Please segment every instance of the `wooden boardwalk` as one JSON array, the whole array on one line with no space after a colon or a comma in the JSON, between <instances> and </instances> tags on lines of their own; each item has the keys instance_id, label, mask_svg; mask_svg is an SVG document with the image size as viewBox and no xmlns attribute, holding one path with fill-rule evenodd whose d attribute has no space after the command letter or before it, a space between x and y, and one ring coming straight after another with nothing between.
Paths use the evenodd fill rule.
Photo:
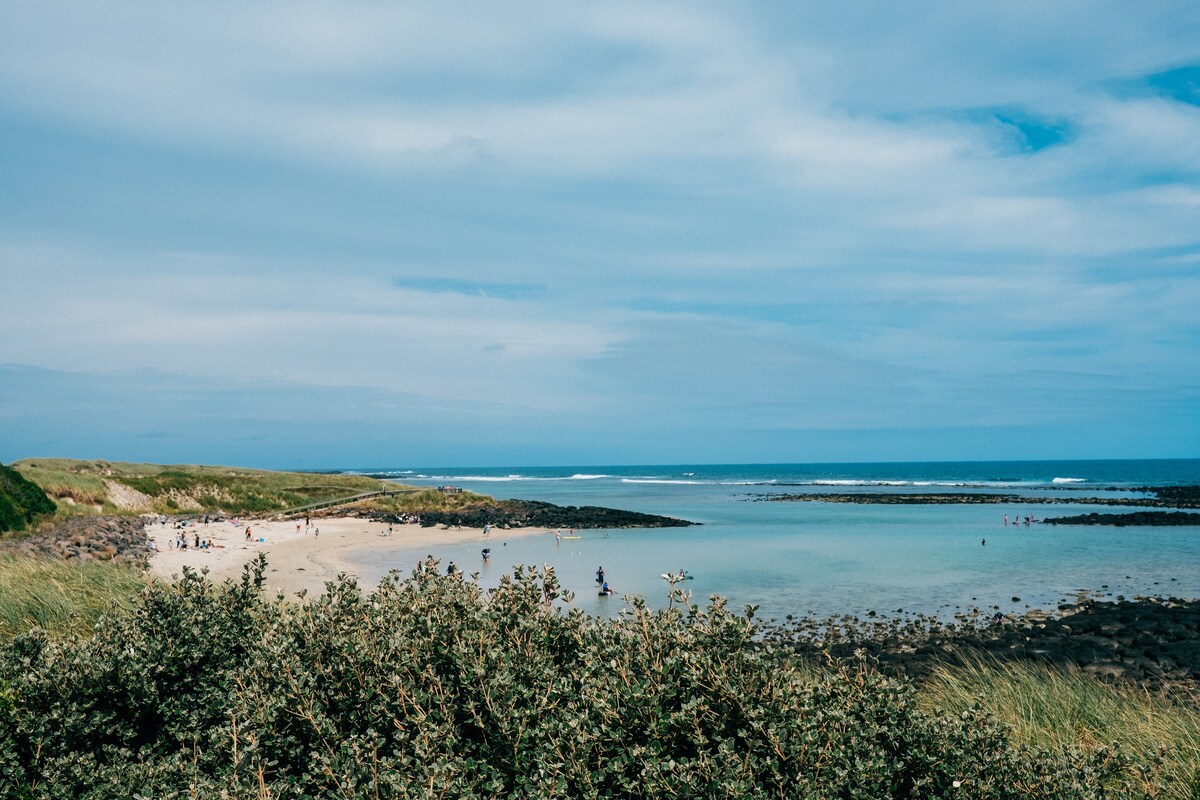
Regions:
<instances>
[{"instance_id":1,"label":"wooden boardwalk","mask_svg":"<svg viewBox=\"0 0 1200 800\"><path fill-rule=\"evenodd\" d=\"M279 518L286 518L310 513L314 511L350 504L377 497L417 493L421 489L401 489L399 490L384 490L365 492L346 497L322 501L292 508L278 512L275 516Z\"/></svg>"}]
</instances>

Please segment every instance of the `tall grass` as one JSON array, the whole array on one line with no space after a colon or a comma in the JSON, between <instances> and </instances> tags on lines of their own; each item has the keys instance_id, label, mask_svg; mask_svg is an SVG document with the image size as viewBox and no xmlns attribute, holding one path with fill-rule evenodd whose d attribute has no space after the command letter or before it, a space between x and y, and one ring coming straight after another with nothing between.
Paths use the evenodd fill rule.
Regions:
<instances>
[{"instance_id":1,"label":"tall grass","mask_svg":"<svg viewBox=\"0 0 1200 800\"><path fill-rule=\"evenodd\" d=\"M1119 749L1146 766L1147 782L1163 786L1162 797L1194 800L1200 797L1200 708L1192 701L1166 698L1132 686L1109 685L1078 669L1017 662L1003 662L983 657L940 667L922 687L921 695L926 706L961 712L980 707L1011 727L1018 741L1040 748L1056 749L1064 746L1087 749L1116 743Z\"/></svg>"},{"instance_id":2,"label":"tall grass","mask_svg":"<svg viewBox=\"0 0 1200 800\"><path fill-rule=\"evenodd\" d=\"M40 626L56 635L88 632L102 614L111 610L129 608L145 583L132 566L109 562L81 562L0 552L0 641Z\"/></svg>"},{"instance_id":3,"label":"tall grass","mask_svg":"<svg viewBox=\"0 0 1200 800\"><path fill-rule=\"evenodd\" d=\"M51 496L72 503L60 503L61 516L67 516L81 509L90 513L99 510L105 513L137 513L145 510L166 513L223 511L238 514L267 514L315 502L337 499L364 492L402 488L396 484L365 476L282 472L217 466L136 464L132 463L39 458L22 461L13 465L22 475L40 486ZM114 505L109 490L109 482L123 485L148 496L148 507L122 510Z\"/></svg>"},{"instance_id":4,"label":"tall grass","mask_svg":"<svg viewBox=\"0 0 1200 800\"><path fill-rule=\"evenodd\" d=\"M107 489L104 483L103 475L96 472L85 472L71 469L67 466L68 462L56 459L34 461L33 463L21 462L13 465L25 478L39 485L50 496L57 499L69 498L74 502L86 506L101 505L107 500Z\"/></svg>"}]
</instances>

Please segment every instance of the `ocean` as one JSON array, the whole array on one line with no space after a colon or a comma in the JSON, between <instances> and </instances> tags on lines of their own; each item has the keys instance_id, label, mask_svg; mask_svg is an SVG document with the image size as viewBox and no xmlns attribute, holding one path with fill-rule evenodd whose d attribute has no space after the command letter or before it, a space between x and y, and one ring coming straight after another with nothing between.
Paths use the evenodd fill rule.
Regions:
<instances>
[{"instance_id":1,"label":"ocean","mask_svg":"<svg viewBox=\"0 0 1200 800\"><path fill-rule=\"evenodd\" d=\"M499 529L486 541L476 533L463 532L469 540L425 552L359 553L353 565L368 587L393 568L407 574L426 555L454 563L488 587L516 565L552 565L563 585L574 593L573 605L592 615L613 615L628 605L620 595L637 594L654 607L666 605L668 585L660 575L686 569L694 578L681 584L699 603L720 595L735 609L756 605L758 617L928 613L947 619L975 608L987 613L1050 609L1086 590L1110 598L1143 595L1200 597L1200 527L1124 527L1003 524L1008 519L1132 511L1138 508L1014 503L1002 505L876 505L818 502L766 502L761 498L779 493L874 492L1000 492L1025 496L1079 496L1132 497L1138 487L1200 484L1200 460L1165 460L747 465L588 466L536 468L399 468L351 470L418 486L451 485L497 497L540 500L562 505L596 505L685 518L701 525L674 529L586 530L557 544L552 535L507 538ZM600 565L618 597L598 597L593 576ZM493 557L485 564L480 555L482 546L491 546Z\"/></svg>"}]
</instances>

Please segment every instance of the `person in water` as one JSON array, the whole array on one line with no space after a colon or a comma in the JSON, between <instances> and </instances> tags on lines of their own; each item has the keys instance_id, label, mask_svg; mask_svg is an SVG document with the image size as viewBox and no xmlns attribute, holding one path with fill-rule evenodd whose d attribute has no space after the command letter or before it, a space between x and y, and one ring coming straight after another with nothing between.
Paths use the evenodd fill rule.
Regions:
<instances>
[{"instance_id":1,"label":"person in water","mask_svg":"<svg viewBox=\"0 0 1200 800\"><path fill-rule=\"evenodd\" d=\"M605 584L605 574L602 566L599 566L596 573L596 582L600 584Z\"/></svg>"},{"instance_id":2,"label":"person in water","mask_svg":"<svg viewBox=\"0 0 1200 800\"><path fill-rule=\"evenodd\" d=\"M610 588L606 582L603 582L599 593L602 595L610 595L615 592Z\"/></svg>"}]
</instances>

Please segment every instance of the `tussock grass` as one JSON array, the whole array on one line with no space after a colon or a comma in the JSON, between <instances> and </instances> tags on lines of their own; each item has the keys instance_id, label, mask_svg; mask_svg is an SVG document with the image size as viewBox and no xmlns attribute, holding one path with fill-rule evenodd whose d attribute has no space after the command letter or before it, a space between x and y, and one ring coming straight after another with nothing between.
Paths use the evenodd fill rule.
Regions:
<instances>
[{"instance_id":1,"label":"tussock grass","mask_svg":"<svg viewBox=\"0 0 1200 800\"><path fill-rule=\"evenodd\" d=\"M217 466L140 464L136 463L37 458L18 462L13 465L22 475L40 486L52 497L71 500L76 506L108 513L137 513L146 510L167 514L221 512L236 514L269 514L312 503L343 498L364 492L405 488L391 482L365 476L284 472ZM150 508L120 510L113 504L107 481L120 484L149 496ZM72 513L71 503L63 503L63 516Z\"/></svg>"},{"instance_id":2,"label":"tussock grass","mask_svg":"<svg viewBox=\"0 0 1200 800\"><path fill-rule=\"evenodd\" d=\"M40 626L55 635L85 633L91 629L102 614L115 609L128 609L146 582L132 566L114 563L70 561L0 552L0 641Z\"/></svg>"},{"instance_id":3,"label":"tussock grass","mask_svg":"<svg viewBox=\"0 0 1200 800\"><path fill-rule=\"evenodd\" d=\"M372 499L366 503L370 508L390 513L419 513L433 511L452 511L495 501L490 497L467 491L448 493L440 491L435 488L424 488L411 493Z\"/></svg>"},{"instance_id":4,"label":"tussock grass","mask_svg":"<svg viewBox=\"0 0 1200 800\"><path fill-rule=\"evenodd\" d=\"M1081 670L1023 662L1006 662L980 657L958 664L940 666L922 686L921 697L927 707L962 712L979 707L1011 727L1017 740L1035 747L1053 749L1064 747L1091 749L1115 743L1120 750L1145 766L1148 789L1157 784L1162 787L1161 797L1193 800L1200 797L1200 708L1193 702L1154 695L1136 687L1107 684Z\"/></svg>"}]
</instances>

